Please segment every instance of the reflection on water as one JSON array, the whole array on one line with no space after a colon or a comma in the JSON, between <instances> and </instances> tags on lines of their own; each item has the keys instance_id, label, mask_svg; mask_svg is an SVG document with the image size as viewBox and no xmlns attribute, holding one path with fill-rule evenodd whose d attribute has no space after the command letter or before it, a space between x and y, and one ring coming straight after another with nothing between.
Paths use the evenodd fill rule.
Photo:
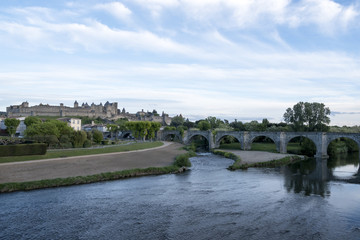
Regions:
<instances>
[{"instance_id":1,"label":"reflection on water","mask_svg":"<svg viewBox=\"0 0 360 240\"><path fill-rule=\"evenodd\" d=\"M203 154L190 160L193 165L190 171L179 174L143 177L84 185L6 194L0 194L0 239L12 240L25 239L194 239L248 239L252 240L293 239L360 239L360 185L332 181L338 168L331 159L327 161L309 161L296 164L280 169L250 169L246 171L229 171L225 169L234 161L210 154ZM346 160L334 160L347 166Z\"/></svg>"},{"instance_id":2,"label":"reflection on water","mask_svg":"<svg viewBox=\"0 0 360 240\"><path fill-rule=\"evenodd\" d=\"M359 180L359 156L357 152L353 154L341 154L329 159L311 159L293 164L291 165L282 167L280 172L283 172L285 180L284 184L288 192L303 193L306 195L315 194L323 197L330 196L329 181L340 181L353 182Z\"/></svg>"}]
</instances>

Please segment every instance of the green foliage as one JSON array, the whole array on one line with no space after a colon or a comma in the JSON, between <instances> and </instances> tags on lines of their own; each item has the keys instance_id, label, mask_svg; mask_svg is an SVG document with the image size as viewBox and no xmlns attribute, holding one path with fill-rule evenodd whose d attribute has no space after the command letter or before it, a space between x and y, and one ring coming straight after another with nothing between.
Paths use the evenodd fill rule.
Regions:
<instances>
[{"instance_id":1,"label":"green foliage","mask_svg":"<svg viewBox=\"0 0 360 240\"><path fill-rule=\"evenodd\" d=\"M179 115L178 115L172 118L172 120L170 124L172 126L177 127L183 125L185 120L182 116L181 114Z\"/></svg>"},{"instance_id":2,"label":"green foliage","mask_svg":"<svg viewBox=\"0 0 360 240\"><path fill-rule=\"evenodd\" d=\"M197 127L202 131L206 131L211 129L211 124L209 122L205 120L200 120L202 121L198 122Z\"/></svg>"},{"instance_id":3,"label":"green foliage","mask_svg":"<svg viewBox=\"0 0 360 240\"><path fill-rule=\"evenodd\" d=\"M304 160L304 159L298 156L288 156L281 159L268 161L269 162L261 162L249 164L245 163L247 164L238 165L237 167L233 167L229 170L241 169L245 170L251 167L260 167L273 168L283 166L285 165L297 163Z\"/></svg>"},{"instance_id":4,"label":"green foliage","mask_svg":"<svg viewBox=\"0 0 360 240\"><path fill-rule=\"evenodd\" d=\"M7 128L8 129L6 129L9 134L9 135L13 137L15 135L17 127L19 126L20 122L20 120L13 118L6 118L4 123Z\"/></svg>"},{"instance_id":5,"label":"green foliage","mask_svg":"<svg viewBox=\"0 0 360 240\"><path fill-rule=\"evenodd\" d=\"M85 148L88 148L92 146L91 140L87 139L86 139L83 144L84 149Z\"/></svg>"},{"instance_id":6,"label":"green foliage","mask_svg":"<svg viewBox=\"0 0 360 240\"><path fill-rule=\"evenodd\" d=\"M119 131L120 130L118 125L114 124L107 124L107 126L106 126L108 130L109 130L111 134L111 138L113 137L113 133L115 133L115 139L117 139L117 134Z\"/></svg>"},{"instance_id":7,"label":"green foliage","mask_svg":"<svg viewBox=\"0 0 360 240\"><path fill-rule=\"evenodd\" d=\"M126 125L127 128L132 131L133 136L138 139L139 138L145 140L147 136L148 138L149 139L154 139L155 137L155 133L160 130L161 124L157 122L141 121L135 121L133 122L127 122Z\"/></svg>"},{"instance_id":8,"label":"green foliage","mask_svg":"<svg viewBox=\"0 0 360 240\"><path fill-rule=\"evenodd\" d=\"M175 162L174 165L180 167L191 167L191 163L189 159L191 157L193 157L197 155L193 152L189 152L184 154L179 155L175 158Z\"/></svg>"},{"instance_id":9,"label":"green foliage","mask_svg":"<svg viewBox=\"0 0 360 240\"><path fill-rule=\"evenodd\" d=\"M47 147L46 144L42 144L37 143L33 144L24 144L8 145L4 145L0 146L0 157L12 156L16 156L35 155L42 155L46 154Z\"/></svg>"},{"instance_id":10,"label":"green foliage","mask_svg":"<svg viewBox=\"0 0 360 240\"><path fill-rule=\"evenodd\" d=\"M101 132L98 130L94 129L92 132L93 141L98 144L100 144L103 139L103 135L102 132Z\"/></svg>"},{"instance_id":11,"label":"green foliage","mask_svg":"<svg viewBox=\"0 0 360 240\"><path fill-rule=\"evenodd\" d=\"M294 108L288 108L283 115L285 122L293 124L294 131L328 131L329 127L326 125L330 123L330 118L328 117L331 113L329 108L322 103L312 102L314 103L303 102L299 102L292 107Z\"/></svg>"},{"instance_id":12,"label":"green foliage","mask_svg":"<svg viewBox=\"0 0 360 240\"><path fill-rule=\"evenodd\" d=\"M63 148L67 148L71 146L70 139L74 131L72 128L67 125L67 123L62 121L49 119L44 122L38 122L30 117L29 124L30 124L25 131L25 136L29 139L35 140L38 142L46 143L50 147L57 147L59 146ZM69 142L65 142L66 139Z\"/></svg>"},{"instance_id":13,"label":"green foliage","mask_svg":"<svg viewBox=\"0 0 360 240\"><path fill-rule=\"evenodd\" d=\"M300 152L303 156L304 155L311 157L315 155L316 153L316 146L311 140L307 138L303 138L301 142L301 147Z\"/></svg>"},{"instance_id":14,"label":"green foliage","mask_svg":"<svg viewBox=\"0 0 360 240\"><path fill-rule=\"evenodd\" d=\"M116 125L117 123L119 130L119 131L123 131L127 130L126 124L128 121L128 119L126 118L119 118L121 119L117 119L115 122Z\"/></svg>"},{"instance_id":15,"label":"green foliage","mask_svg":"<svg viewBox=\"0 0 360 240\"><path fill-rule=\"evenodd\" d=\"M165 128L164 126L164 131L175 131L176 129L176 127L172 126L166 126Z\"/></svg>"},{"instance_id":16,"label":"green foliage","mask_svg":"<svg viewBox=\"0 0 360 240\"><path fill-rule=\"evenodd\" d=\"M195 127L195 123L190 121L191 120L187 119L186 120L183 124L183 126L187 128L188 129Z\"/></svg>"},{"instance_id":17,"label":"green foliage","mask_svg":"<svg viewBox=\"0 0 360 240\"><path fill-rule=\"evenodd\" d=\"M24 121L24 124L28 127L34 124L38 124L42 122L40 118L35 116L28 116L30 117L26 117Z\"/></svg>"},{"instance_id":18,"label":"green foliage","mask_svg":"<svg viewBox=\"0 0 360 240\"><path fill-rule=\"evenodd\" d=\"M71 138L74 147L77 148L83 147L84 143L87 139L87 136L85 131L75 131L72 136L72 140Z\"/></svg>"},{"instance_id":19,"label":"green foliage","mask_svg":"<svg viewBox=\"0 0 360 240\"><path fill-rule=\"evenodd\" d=\"M331 156L333 156L340 153L345 153L358 152L359 150L356 142L350 139L346 138L340 138L331 142L328 147L328 154Z\"/></svg>"},{"instance_id":20,"label":"green foliage","mask_svg":"<svg viewBox=\"0 0 360 240\"><path fill-rule=\"evenodd\" d=\"M244 131L246 130L244 125L241 121L237 121L235 118L235 121L231 123L230 122L230 127L231 127L236 131Z\"/></svg>"}]
</instances>

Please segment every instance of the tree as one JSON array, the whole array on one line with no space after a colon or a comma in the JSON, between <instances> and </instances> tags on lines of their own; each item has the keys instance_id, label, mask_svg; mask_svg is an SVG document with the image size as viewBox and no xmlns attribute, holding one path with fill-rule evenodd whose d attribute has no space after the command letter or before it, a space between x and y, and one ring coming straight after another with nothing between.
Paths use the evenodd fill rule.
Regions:
<instances>
[{"instance_id":1,"label":"tree","mask_svg":"<svg viewBox=\"0 0 360 240\"><path fill-rule=\"evenodd\" d=\"M214 129L220 127L220 125L224 124L224 122L222 120L215 117L210 116L205 119L205 120L209 122L211 130L212 129Z\"/></svg>"},{"instance_id":2,"label":"tree","mask_svg":"<svg viewBox=\"0 0 360 240\"><path fill-rule=\"evenodd\" d=\"M33 116L28 116L30 117L26 117L24 121L24 123L26 126L27 127L31 126L33 124L37 124L42 122L40 118Z\"/></svg>"},{"instance_id":3,"label":"tree","mask_svg":"<svg viewBox=\"0 0 360 240\"><path fill-rule=\"evenodd\" d=\"M230 122L230 127L231 127L236 131L245 131L246 129L244 125L241 121L237 121L235 118L235 121L231 123Z\"/></svg>"},{"instance_id":4,"label":"tree","mask_svg":"<svg viewBox=\"0 0 360 240\"><path fill-rule=\"evenodd\" d=\"M107 124L107 126L106 126L110 132L111 134L111 138L113 137L113 133L115 133L115 140L117 140L117 134L119 130L119 126L115 124Z\"/></svg>"},{"instance_id":5,"label":"tree","mask_svg":"<svg viewBox=\"0 0 360 240\"><path fill-rule=\"evenodd\" d=\"M8 129L6 129L10 136L13 137L15 135L17 127L19 126L20 122L20 120L13 118L7 118L4 123L7 128Z\"/></svg>"},{"instance_id":6,"label":"tree","mask_svg":"<svg viewBox=\"0 0 360 240\"><path fill-rule=\"evenodd\" d=\"M331 113L329 108L322 103L312 102L314 103L303 102L299 102L292 107L287 109L283 116L286 123L292 123L295 131L328 131L329 127L327 126L330 122L330 118L327 116Z\"/></svg>"},{"instance_id":7,"label":"tree","mask_svg":"<svg viewBox=\"0 0 360 240\"><path fill-rule=\"evenodd\" d=\"M72 142L74 147L77 148L83 147L84 143L87 139L87 135L86 132L81 130L82 131L75 131L72 136Z\"/></svg>"},{"instance_id":8,"label":"tree","mask_svg":"<svg viewBox=\"0 0 360 240\"><path fill-rule=\"evenodd\" d=\"M197 127L202 131L206 131L211 129L211 125L208 121L204 120L202 120L198 122Z\"/></svg>"},{"instance_id":9,"label":"tree","mask_svg":"<svg viewBox=\"0 0 360 240\"><path fill-rule=\"evenodd\" d=\"M179 115L178 115L172 118L172 120L170 125L173 126L177 127L181 125L183 125L185 120L181 114Z\"/></svg>"},{"instance_id":10,"label":"tree","mask_svg":"<svg viewBox=\"0 0 360 240\"><path fill-rule=\"evenodd\" d=\"M95 128L92 132L93 137L93 141L98 144L100 144L103 139L103 135L102 132L96 129Z\"/></svg>"}]
</instances>

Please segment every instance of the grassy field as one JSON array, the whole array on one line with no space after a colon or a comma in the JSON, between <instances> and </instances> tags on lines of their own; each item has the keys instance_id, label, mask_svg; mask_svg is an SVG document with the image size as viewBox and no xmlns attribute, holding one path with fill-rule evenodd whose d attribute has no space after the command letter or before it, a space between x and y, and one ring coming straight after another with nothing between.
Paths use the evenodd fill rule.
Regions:
<instances>
[{"instance_id":1,"label":"grassy field","mask_svg":"<svg viewBox=\"0 0 360 240\"><path fill-rule=\"evenodd\" d=\"M251 149L253 151L261 151L272 152L277 153L276 146L274 143L258 143L254 142L253 144L252 142ZM241 143L233 143L229 144L222 144L219 149L239 150L242 150L240 144ZM287 151L293 153L300 151L300 147L299 143L289 143L287 147Z\"/></svg>"},{"instance_id":2,"label":"grassy field","mask_svg":"<svg viewBox=\"0 0 360 240\"><path fill-rule=\"evenodd\" d=\"M137 143L110 147L93 149L84 149L62 150L50 151L43 155L16 156L12 157L0 157L0 163L14 162L45 159L56 158L60 158L86 155L99 154L130 151L158 147L164 144L161 142L140 142L142 143Z\"/></svg>"}]
</instances>

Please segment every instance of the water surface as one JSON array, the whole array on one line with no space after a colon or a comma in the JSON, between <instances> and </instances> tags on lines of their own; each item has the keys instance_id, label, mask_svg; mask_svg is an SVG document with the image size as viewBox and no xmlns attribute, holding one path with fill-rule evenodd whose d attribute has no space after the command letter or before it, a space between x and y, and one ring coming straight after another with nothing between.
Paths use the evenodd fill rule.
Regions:
<instances>
[{"instance_id":1,"label":"water surface","mask_svg":"<svg viewBox=\"0 0 360 240\"><path fill-rule=\"evenodd\" d=\"M231 160L209 154L205 154L191 159L193 164L191 170L182 174L144 177L84 185L6 194L0 194L0 239L360 239L360 186L341 181L358 173L358 160L331 160L323 162L310 161L288 167L275 169L250 169L246 171L229 171L225 168L232 164Z\"/></svg>"}]
</instances>

